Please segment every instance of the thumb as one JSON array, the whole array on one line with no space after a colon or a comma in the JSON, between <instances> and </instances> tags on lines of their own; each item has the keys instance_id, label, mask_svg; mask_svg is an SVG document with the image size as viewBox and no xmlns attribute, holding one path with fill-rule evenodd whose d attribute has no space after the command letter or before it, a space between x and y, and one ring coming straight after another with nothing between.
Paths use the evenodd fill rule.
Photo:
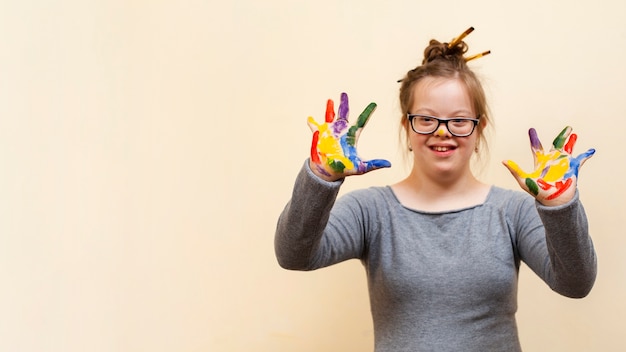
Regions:
<instances>
[{"instance_id":1,"label":"thumb","mask_svg":"<svg viewBox=\"0 0 626 352\"><path fill-rule=\"evenodd\" d=\"M510 160L502 162L507 168L514 177L521 188L535 196L538 194L538 186L536 182L530 178L524 176L525 173L522 171L516 163Z\"/></svg>"},{"instance_id":2,"label":"thumb","mask_svg":"<svg viewBox=\"0 0 626 352\"><path fill-rule=\"evenodd\" d=\"M502 163L509 171L514 177L519 179L522 178L525 173L514 161L510 160L506 160L502 161Z\"/></svg>"},{"instance_id":3,"label":"thumb","mask_svg":"<svg viewBox=\"0 0 626 352\"><path fill-rule=\"evenodd\" d=\"M372 159L374 160L363 161L362 166L364 168L363 172L365 173L371 171L382 168L387 168L391 167L391 163L387 160L383 159Z\"/></svg>"},{"instance_id":4,"label":"thumb","mask_svg":"<svg viewBox=\"0 0 626 352\"><path fill-rule=\"evenodd\" d=\"M312 116L309 116L307 119L307 124L312 132L315 132L319 130L319 125Z\"/></svg>"},{"instance_id":5,"label":"thumb","mask_svg":"<svg viewBox=\"0 0 626 352\"><path fill-rule=\"evenodd\" d=\"M594 148L590 148L590 149L586 151L586 152L579 155L576 159L579 160L580 164L581 167L582 165L582 164L594 155L596 151Z\"/></svg>"},{"instance_id":6,"label":"thumb","mask_svg":"<svg viewBox=\"0 0 626 352\"><path fill-rule=\"evenodd\" d=\"M586 152L579 155L575 158L570 159L569 171L565 174L566 179L567 178L573 176L578 176L579 171L585 162L595 154L595 149L592 148L586 151Z\"/></svg>"}]
</instances>

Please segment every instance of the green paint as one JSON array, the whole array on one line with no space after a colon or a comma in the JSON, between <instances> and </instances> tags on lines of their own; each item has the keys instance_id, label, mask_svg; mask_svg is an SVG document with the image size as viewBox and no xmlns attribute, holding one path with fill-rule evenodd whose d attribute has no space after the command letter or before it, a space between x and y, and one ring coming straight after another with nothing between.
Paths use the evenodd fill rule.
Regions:
<instances>
[{"instance_id":1,"label":"green paint","mask_svg":"<svg viewBox=\"0 0 626 352\"><path fill-rule=\"evenodd\" d=\"M371 115L376 108L377 104L372 102L368 105L360 115L357 121L357 122L356 126L360 128L364 127L369 119Z\"/></svg>"},{"instance_id":2,"label":"green paint","mask_svg":"<svg viewBox=\"0 0 626 352\"><path fill-rule=\"evenodd\" d=\"M345 166L341 161L331 160L330 161L329 159L328 164L335 172L339 173L343 173L346 167Z\"/></svg>"},{"instance_id":3,"label":"green paint","mask_svg":"<svg viewBox=\"0 0 626 352\"><path fill-rule=\"evenodd\" d=\"M572 127L566 126L554 140L553 145L555 149L562 149L566 141L566 137L569 136Z\"/></svg>"},{"instance_id":4,"label":"green paint","mask_svg":"<svg viewBox=\"0 0 626 352\"><path fill-rule=\"evenodd\" d=\"M539 188L536 182L530 178L526 178L525 183L531 193L536 196L539 192Z\"/></svg>"},{"instance_id":5,"label":"green paint","mask_svg":"<svg viewBox=\"0 0 626 352\"><path fill-rule=\"evenodd\" d=\"M359 127L355 126L351 126L348 131L346 138L347 145L354 146L356 145L356 134L359 129Z\"/></svg>"},{"instance_id":6,"label":"green paint","mask_svg":"<svg viewBox=\"0 0 626 352\"><path fill-rule=\"evenodd\" d=\"M356 146L356 135L358 131L366 125L371 115L377 107L376 103L371 102L359 116L356 124L350 127L347 133L346 141L348 145L352 146Z\"/></svg>"}]
</instances>

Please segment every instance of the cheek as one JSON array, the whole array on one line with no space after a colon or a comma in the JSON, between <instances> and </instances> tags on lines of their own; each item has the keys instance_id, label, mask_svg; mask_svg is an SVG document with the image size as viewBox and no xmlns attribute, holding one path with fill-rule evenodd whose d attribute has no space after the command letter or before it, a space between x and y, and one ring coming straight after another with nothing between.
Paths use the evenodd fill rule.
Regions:
<instances>
[{"instance_id":1,"label":"cheek","mask_svg":"<svg viewBox=\"0 0 626 352\"><path fill-rule=\"evenodd\" d=\"M409 145L410 145L414 147L413 149L418 146L426 143L427 136L411 132L412 133L409 133L407 139L408 137Z\"/></svg>"},{"instance_id":2,"label":"cheek","mask_svg":"<svg viewBox=\"0 0 626 352\"><path fill-rule=\"evenodd\" d=\"M460 146L462 146L467 152L469 154L473 153L477 147L477 139L473 134L472 136L467 138L464 140L460 142Z\"/></svg>"}]
</instances>

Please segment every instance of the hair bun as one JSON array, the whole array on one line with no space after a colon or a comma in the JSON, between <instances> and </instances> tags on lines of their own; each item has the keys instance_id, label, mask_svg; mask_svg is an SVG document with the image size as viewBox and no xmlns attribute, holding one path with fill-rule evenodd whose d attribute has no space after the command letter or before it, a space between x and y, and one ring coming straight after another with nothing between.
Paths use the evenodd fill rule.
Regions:
<instances>
[{"instance_id":1,"label":"hair bun","mask_svg":"<svg viewBox=\"0 0 626 352\"><path fill-rule=\"evenodd\" d=\"M422 62L422 65L435 60L442 59L453 61L465 61L463 55L468 51L468 47L463 41L459 41L455 43L452 47L449 47L449 43L442 43L434 39L432 39L429 44L429 45L424 51L424 58Z\"/></svg>"},{"instance_id":2,"label":"hair bun","mask_svg":"<svg viewBox=\"0 0 626 352\"><path fill-rule=\"evenodd\" d=\"M457 70L462 70L467 69L466 62L485 56L492 52L489 50L467 57L464 56L468 49L467 44L462 41L466 36L472 32L475 28L471 27L447 43L447 42L442 43L434 39L430 40L429 44L424 51L424 56L421 65L407 72L406 76L396 82L403 82L407 80L411 81L416 77L429 70L428 67L446 67ZM432 62L436 63L432 65L426 65Z\"/></svg>"}]
</instances>

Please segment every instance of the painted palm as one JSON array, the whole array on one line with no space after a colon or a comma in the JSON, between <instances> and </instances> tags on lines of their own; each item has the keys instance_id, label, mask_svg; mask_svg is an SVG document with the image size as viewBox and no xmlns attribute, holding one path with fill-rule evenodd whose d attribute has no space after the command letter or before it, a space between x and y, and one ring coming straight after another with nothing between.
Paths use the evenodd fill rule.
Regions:
<instances>
[{"instance_id":1,"label":"painted palm","mask_svg":"<svg viewBox=\"0 0 626 352\"><path fill-rule=\"evenodd\" d=\"M311 149L311 159L321 173L330 176L345 176L362 174L377 169L391 166L389 161L381 159L365 160L361 159L357 152L356 145L360 134L376 107L376 103L370 103L359 116L355 124L350 126L348 119L349 111L348 94L342 93L337 117L335 114L334 103L330 98L327 103L324 123L317 123L313 117L308 117L308 124L313 134Z\"/></svg>"},{"instance_id":2,"label":"painted palm","mask_svg":"<svg viewBox=\"0 0 626 352\"><path fill-rule=\"evenodd\" d=\"M572 134L572 127L566 126L554 140L551 149L545 152L534 128L529 129L530 146L533 153L535 170L531 172L525 172L515 162L508 160L503 163L517 180L521 187L534 196L539 201L543 203L560 200L565 202L571 199L575 191L579 170L583 163L595 153L595 149L590 149L576 157L572 155L577 138L577 134Z\"/></svg>"}]
</instances>

